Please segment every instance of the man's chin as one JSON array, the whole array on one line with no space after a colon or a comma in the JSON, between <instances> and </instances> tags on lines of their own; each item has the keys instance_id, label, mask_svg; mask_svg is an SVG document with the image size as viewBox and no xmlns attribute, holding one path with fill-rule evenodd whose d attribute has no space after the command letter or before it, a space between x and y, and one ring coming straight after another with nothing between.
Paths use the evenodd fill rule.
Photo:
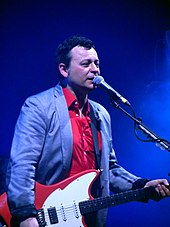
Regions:
<instances>
[{"instance_id":1,"label":"man's chin","mask_svg":"<svg viewBox=\"0 0 170 227\"><path fill-rule=\"evenodd\" d=\"M96 87L96 86L92 84L93 85L91 85L87 87L86 88L86 89L89 93L93 91Z\"/></svg>"}]
</instances>

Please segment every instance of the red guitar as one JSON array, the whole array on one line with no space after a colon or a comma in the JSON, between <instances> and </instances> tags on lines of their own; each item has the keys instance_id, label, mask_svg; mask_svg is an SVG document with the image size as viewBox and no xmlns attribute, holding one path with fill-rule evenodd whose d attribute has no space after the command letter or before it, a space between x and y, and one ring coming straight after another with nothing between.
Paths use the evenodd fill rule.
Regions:
<instances>
[{"instance_id":1,"label":"red guitar","mask_svg":"<svg viewBox=\"0 0 170 227\"><path fill-rule=\"evenodd\" d=\"M93 198L90 193L90 190L93 182L100 172L96 170L87 170L60 182L60 183L49 186L42 185L36 182L35 197L35 204L38 211L37 219L40 226L59 227L70 226L79 227L86 226L83 220L83 215L92 212L105 208L133 201L137 201L143 199L149 199L154 190L153 188L146 188L119 193L109 196L98 198ZM10 227L10 221L11 217L7 203L6 193L3 193L0 198L0 215L4 220L7 226Z\"/></svg>"}]
</instances>

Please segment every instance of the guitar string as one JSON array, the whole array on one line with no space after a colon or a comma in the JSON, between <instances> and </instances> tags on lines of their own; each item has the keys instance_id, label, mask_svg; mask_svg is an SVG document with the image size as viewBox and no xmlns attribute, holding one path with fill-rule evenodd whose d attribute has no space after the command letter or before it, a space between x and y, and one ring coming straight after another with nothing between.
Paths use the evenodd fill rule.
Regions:
<instances>
[{"instance_id":1,"label":"guitar string","mask_svg":"<svg viewBox=\"0 0 170 227\"><path fill-rule=\"evenodd\" d=\"M75 206L71 205L73 206L69 206L65 208L64 207L64 212L62 212L62 208L60 208L56 209L57 216L61 218L62 220L63 218L63 216L70 217L68 218L73 217L73 213L75 217L76 216L77 212L79 216L83 216L80 214L78 207L75 211ZM49 219L49 214L47 209L45 212L44 210L45 220L46 218Z\"/></svg>"},{"instance_id":2,"label":"guitar string","mask_svg":"<svg viewBox=\"0 0 170 227\"><path fill-rule=\"evenodd\" d=\"M71 220L76 218L81 218L83 216L80 214L79 213L78 217L75 215L75 212L73 216L73 212L69 214L70 213L65 212L67 213L64 215L63 215L60 213L58 213L57 217L58 219L58 221L59 223L62 219L62 221ZM47 212L44 213L46 213L44 219L45 217L45 222L50 223L51 223L50 218Z\"/></svg>"},{"instance_id":3,"label":"guitar string","mask_svg":"<svg viewBox=\"0 0 170 227\"><path fill-rule=\"evenodd\" d=\"M63 221L63 216L65 216L69 218L70 220L70 217L75 218L78 213L78 217L82 217L82 216L79 210L79 206L77 204L73 205L75 204L71 205L63 208L65 209L63 209L64 211L63 213L62 208L63 207L55 209L57 214L58 218L61 218ZM47 220L48 219L49 221L49 215L48 210L47 208L44 212L44 214ZM89 200L85 201L87 202L83 201L86 203L86 202L88 203L91 201Z\"/></svg>"},{"instance_id":4,"label":"guitar string","mask_svg":"<svg viewBox=\"0 0 170 227\"><path fill-rule=\"evenodd\" d=\"M77 204L73 205L75 204L68 206L67 207L63 207L63 212L62 210L62 206L61 208L57 208L56 211L58 217L61 217L62 220L64 216L69 217L67 218L74 217L78 214L80 216L82 216L79 210L79 206ZM112 206L117 204L121 204L119 200L120 198L121 200L123 196L124 199L127 199L126 195L128 195L128 197L130 197L134 198L134 191L132 194L129 190L129 192L124 194L124 193L117 194L117 196L115 193L114 198L115 198L114 201L114 205L113 203L111 204ZM103 203L109 204L109 201L107 201L107 197L103 197L102 201L100 197L101 204L99 203L98 205L103 205ZM44 210L44 214L49 220L49 214L47 209L45 212ZM92 200L88 200L86 202L88 203ZM135 196L136 198L136 195ZM96 201L97 203L97 200Z\"/></svg>"}]
</instances>

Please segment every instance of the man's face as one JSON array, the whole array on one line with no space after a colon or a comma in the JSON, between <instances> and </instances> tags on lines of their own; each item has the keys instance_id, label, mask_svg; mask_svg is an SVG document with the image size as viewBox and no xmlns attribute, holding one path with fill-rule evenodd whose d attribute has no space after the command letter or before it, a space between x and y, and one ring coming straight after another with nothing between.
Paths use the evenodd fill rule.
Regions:
<instances>
[{"instance_id":1,"label":"man's face","mask_svg":"<svg viewBox=\"0 0 170 227\"><path fill-rule=\"evenodd\" d=\"M94 48L88 49L90 50L83 48L85 47L77 46L70 51L71 59L70 64L67 70L68 74L67 78L68 82L68 88L74 91L76 91L84 93L88 93L94 89L94 85L93 85L92 81L96 75L100 74L99 65L99 61L97 53Z\"/></svg>"}]
</instances>

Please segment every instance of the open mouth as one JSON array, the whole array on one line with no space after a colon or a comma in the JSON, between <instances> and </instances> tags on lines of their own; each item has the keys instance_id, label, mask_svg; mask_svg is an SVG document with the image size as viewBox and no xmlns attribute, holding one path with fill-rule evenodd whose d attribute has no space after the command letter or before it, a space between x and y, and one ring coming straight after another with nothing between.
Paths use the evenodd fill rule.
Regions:
<instances>
[{"instance_id":1,"label":"open mouth","mask_svg":"<svg viewBox=\"0 0 170 227\"><path fill-rule=\"evenodd\" d=\"M93 77L89 77L91 78L87 78L87 80L91 80L91 81L95 78Z\"/></svg>"}]
</instances>

